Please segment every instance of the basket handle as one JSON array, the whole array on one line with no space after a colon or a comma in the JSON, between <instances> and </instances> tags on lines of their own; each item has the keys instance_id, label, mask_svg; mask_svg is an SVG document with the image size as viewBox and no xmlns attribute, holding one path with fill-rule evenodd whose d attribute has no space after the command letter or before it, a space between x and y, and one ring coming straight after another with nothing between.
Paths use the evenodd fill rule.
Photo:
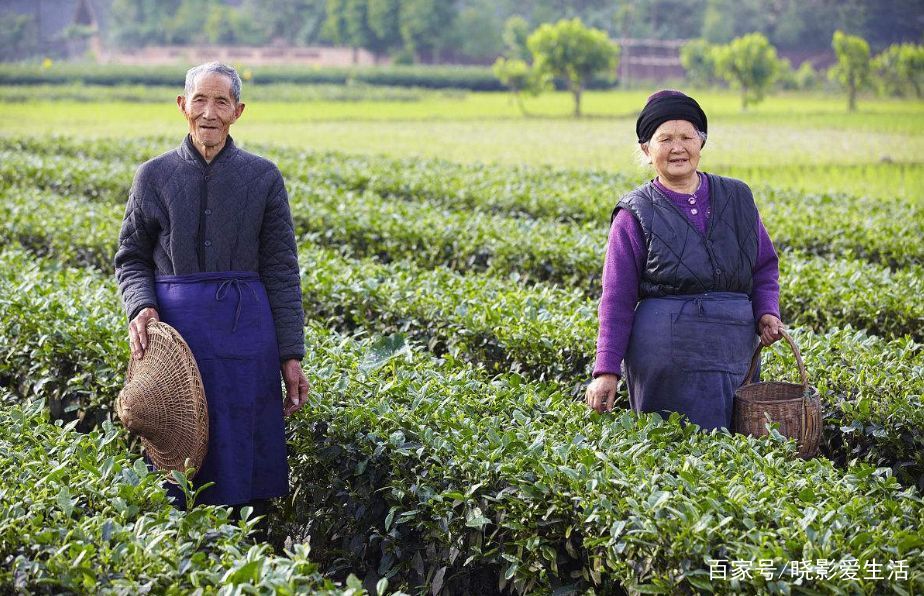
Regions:
<instances>
[{"instance_id":1,"label":"basket handle","mask_svg":"<svg viewBox=\"0 0 924 596\"><path fill-rule=\"evenodd\" d=\"M799 369L803 387L803 392L808 391L808 377L800 351L794 341L785 329L781 329L782 336L786 340L793 352L795 357L796 363ZM748 385L756 369L757 365L763 345L762 343L758 343L758 345L753 356L748 370L740 387Z\"/></svg>"}]
</instances>

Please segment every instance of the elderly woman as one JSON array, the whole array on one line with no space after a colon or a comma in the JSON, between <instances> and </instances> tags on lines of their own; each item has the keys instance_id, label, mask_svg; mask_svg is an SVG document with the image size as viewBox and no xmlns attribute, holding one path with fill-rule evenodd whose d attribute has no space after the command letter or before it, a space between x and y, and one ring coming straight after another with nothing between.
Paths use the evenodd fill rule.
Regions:
<instances>
[{"instance_id":1,"label":"elderly woman","mask_svg":"<svg viewBox=\"0 0 924 596\"><path fill-rule=\"evenodd\" d=\"M599 329L594 377L586 392L586 404L600 413L611 409L624 370L632 408L639 412L680 413L703 429L730 428L734 390L742 383L758 341L768 346L781 337L783 326L779 314L778 260L773 245L759 216L749 187L741 181L698 171L701 150L706 141L707 117L695 100L678 91L664 90L650 96L635 125L641 150L657 173L656 178L625 195L614 208L603 273L603 290L599 310Z\"/></svg>"}]
</instances>

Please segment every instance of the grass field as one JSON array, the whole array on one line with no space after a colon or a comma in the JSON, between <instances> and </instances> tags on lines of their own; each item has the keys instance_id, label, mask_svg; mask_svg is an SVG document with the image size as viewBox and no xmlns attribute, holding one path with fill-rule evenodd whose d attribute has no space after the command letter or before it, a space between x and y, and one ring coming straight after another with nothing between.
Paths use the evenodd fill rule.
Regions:
<instances>
[{"instance_id":1,"label":"grass field","mask_svg":"<svg viewBox=\"0 0 924 596\"><path fill-rule=\"evenodd\" d=\"M570 95L556 92L526 100L531 117L524 117L506 94L422 92L401 102L378 90L380 101L324 101L324 92L306 91L305 96L321 98L313 101L267 101L273 91L260 90L232 131L239 143L265 143L305 150L329 150L400 157L438 157L457 162L544 165L560 168L620 172L642 180L649 172L638 165L634 132L635 114L645 100L646 92L587 92L584 99L585 119L570 119ZM735 93L700 93L699 98L710 119L710 136L700 165L705 170L741 178L756 186L764 184L808 191L919 199L924 179L924 103L866 99L857 114L847 114L841 97L779 95L742 114ZM0 135L42 135L59 134L109 138L129 138L154 135L180 138L186 130L174 103L176 90L156 87L145 94L141 88L127 91L154 103L131 101L43 101L39 92L34 101L0 103ZM290 86L284 86L277 94L289 100L298 99ZM22 91L10 87L0 89L0 98L10 93ZM102 97L112 96L108 87Z\"/></svg>"}]
</instances>

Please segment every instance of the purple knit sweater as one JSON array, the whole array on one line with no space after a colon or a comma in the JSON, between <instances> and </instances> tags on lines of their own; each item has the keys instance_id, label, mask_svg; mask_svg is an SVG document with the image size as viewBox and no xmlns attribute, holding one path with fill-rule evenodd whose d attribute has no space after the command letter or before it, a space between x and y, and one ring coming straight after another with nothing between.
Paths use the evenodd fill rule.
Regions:
<instances>
[{"instance_id":1,"label":"purple knit sweater","mask_svg":"<svg viewBox=\"0 0 924 596\"><path fill-rule=\"evenodd\" d=\"M627 349L633 323L635 308L639 298L639 283L647 258L647 250L641 226L629 210L620 209L612 223L603 270L603 291L598 311L599 323L596 361L593 372L594 377L604 374L621 374L621 363ZM756 224L758 232L758 255L752 271L753 283L751 297L755 321L766 313L779 317L779 276L778 259L771 240L758 214ZM668 189L656 179L654 185L683 212L698 231L705 236L711 210L708 177L699 172L700 186L693 195L674 192Z\"/></svg>"}]
</instances>

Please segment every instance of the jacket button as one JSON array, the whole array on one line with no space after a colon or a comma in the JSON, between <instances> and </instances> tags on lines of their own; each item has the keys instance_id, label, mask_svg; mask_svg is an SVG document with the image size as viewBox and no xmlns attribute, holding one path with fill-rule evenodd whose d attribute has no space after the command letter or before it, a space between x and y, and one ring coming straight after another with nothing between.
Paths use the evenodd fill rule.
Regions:
<instances>
[{"instance_id":1,"label":"jacket button","mask_svg":"<svg viewBox=\"0 0 924 596\"><path fill-rule=\"evenodd\" d=\"M723 273L722 272L720 269L716 269L715 272L716 275L719 276Z\"/></svg>"},{"instance_id":2,"label":"jacket button","mask_svg":"<svg viewBox=\"0 0 924 596\"><path fill-rule=\"evenodd\" d=\"M204 246L209 247L213 244L212 243L210 240L205 240L204 242Z\"/></svg>"},{"instance_id":3,"label":"jacket button","mask_svg":"<svg viewBox=\"0 0 924 596\"><path fill-rule=\"evenodd\" d=\"M207 208L204 212L206 216L207 215L211 215L212 214L212 210Z\"/></svg>"}]
</instances>

